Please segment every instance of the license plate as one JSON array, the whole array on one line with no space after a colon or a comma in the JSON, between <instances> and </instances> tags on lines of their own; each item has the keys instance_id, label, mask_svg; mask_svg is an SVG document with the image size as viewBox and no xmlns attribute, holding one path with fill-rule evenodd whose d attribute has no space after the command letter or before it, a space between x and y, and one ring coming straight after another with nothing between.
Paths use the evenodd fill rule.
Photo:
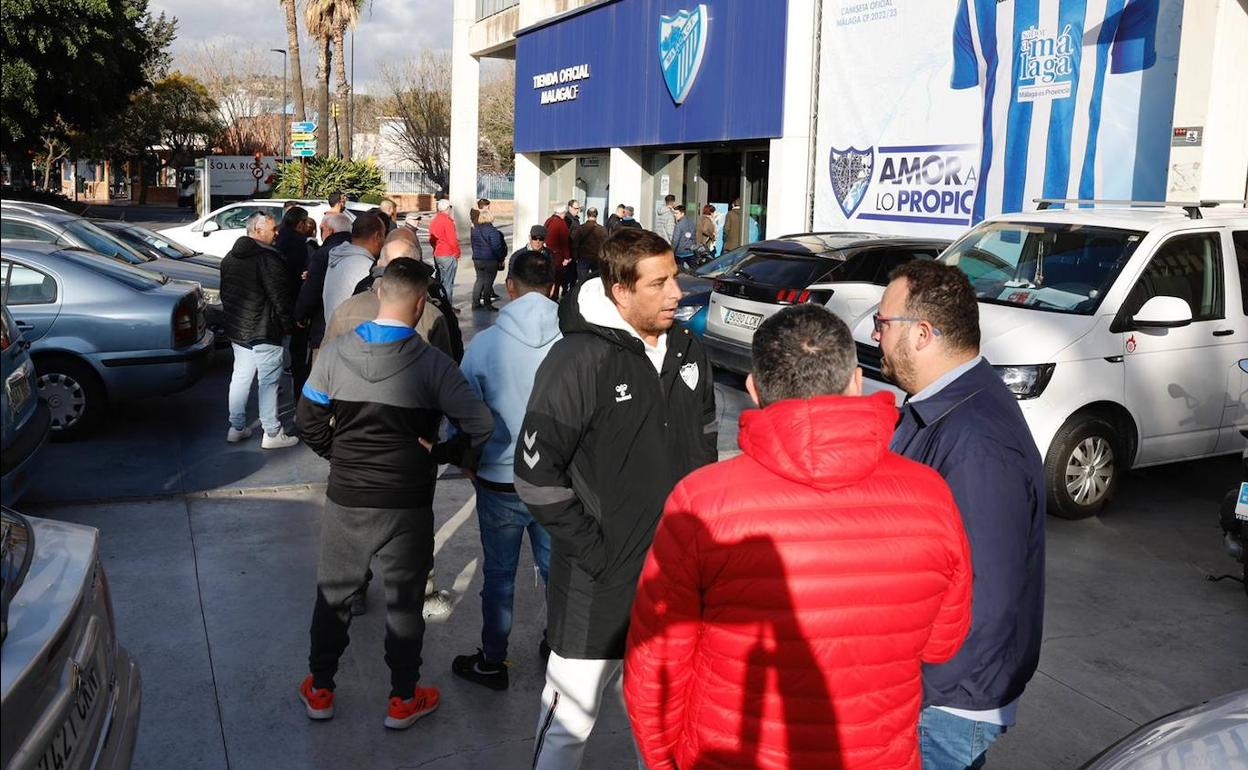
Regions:
<instances>
[{"instance_id":1,"label":"license plate","mask_svg":"<svg viewBox=\"0 0 1248 770\"><path fill-rule=\"evenodd\" d=\"M1235 512L1236 518L1241 520L1248 521L1248 481L1241 484Z\"/></svg>"},{"instance_id":2,"label":"license plate","mask_svg":"<svg viewBox=\"0 0 1248 770\"><path fill-rule=\"evenodd\" d=\"M748 329L752 330L756 330L762 321L762 316L758 314L748 313L730 309L724 309L723 319L726 324Z\"/></svg>"},{"instance_id":3,"label":"license plate","mask_svg":"<svg viewBox=\"0 0 1248 770\"><path fill-rule=\"evenodd\" d=\"M82 674L75 702L71 708L69 716L45 750L37 766L37 770L58 770L69 766L76 750L89 748L92 744L91 737L86 734L87 728L98 702L102 700L103 696L101 679L94 665L90 670Z\"/></svg>"},{"instance_id":4,"label":"license plate","mask_svg":"<svg viewBox=\"0 0 1248 770\"><path fill-rule=\"evenodd\" d=\"M32 395L32 389L30 378L26 376L24 371L19 371L12 375L6 384L10 413L16 418Z\"/></svg>"}]
</instances>

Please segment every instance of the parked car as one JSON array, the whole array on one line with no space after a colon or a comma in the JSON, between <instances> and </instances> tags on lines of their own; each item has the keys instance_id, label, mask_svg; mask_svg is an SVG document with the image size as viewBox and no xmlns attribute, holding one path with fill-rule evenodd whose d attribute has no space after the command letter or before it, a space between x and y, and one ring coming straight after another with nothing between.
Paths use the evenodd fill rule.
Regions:
<instances>
[{"instance_id":1,"label":"parked car","mask_svg":"<svg viewBox=\"0 0 1248 770\"><path fill-rule=\"evenodd\" d=\"M170 259L199 265L219 271L219 260L182 244L164 234L131 222L100 219L93 219L96 225L136 250L155 259Z\"/></svg>"},{"instance_id":2,"label":"parked car","mask_svg":"<svg viewBox=\"0 0 1248 770\"><path fill-rule=\"evenodd\" d=\"M1240 690L1176 712L1143 725L1082 766L1081 770L1227 770L1241 770L1248 767L1248 690Z\"/></svg>"},{"instance_id":3,"label":"parked car","mask_svg":"<svg viewBox=\"0 0 1248 770\"><path fill-rule=\"evenodd\" d=\"M978 295L983 354L996 368L1018 400L1045 463L1049 511L1066 519L1096 515L1112 498L1126 470L1242 451L1241 428L1248 427L1248 376L1236 363L1248 355L1248 210L1192 207L1186 212L1172 208L1076 208L999 216L980 224L949 248L940 259L965 271ZM879 371L880 351L871 339L872 321L867 315L853 329L869 390L887 386Z\"/></svg>"},{"instance_id":4,"label":"parked car","mask_svg":"<svg viewBox=\"0 0 1248 770\"><path fill-rule=\"evenodd\" d=\"M916 258L934 258L948 245L948 241L859 233L811 233L750 244L747 257L715 279L708 306L706 331L703 341L712 365L740 373L748 373L752 361L751 346L754 333L763 320L788 305L820 302L851 325L880 301L892 269Z\"/></svg>"},{"instance_id":5,"label":"parked car","mask_svg":"<svg viewBox=\"0 0 1248 770\"><path fill-rule=\"evenodd\" d=\"M4 302L31 347L40 395L49 405L53 433L66 438L82 434L101 416L110 400L170 394L191 386L202 376L210 360L214 338L206 326L198 288L136 269L82 250L49 244L5 242L0 247L0 288Z\"/></svg>"},{"instance_id":6,"label":"parked car","mask_svg":"<svg viewBox=\"0 0 1248 770\"><path fill-rule=\"evenodd\" d=\"M283 215L283 207L287 200L274 198L244 201L228 204L190 223L159 230L162 235L191 248L200 251L219 262L229 251L240 236L245 235L246 220L253 214L260 211L270 212L279 224ZM327 203L314 201L297 201L318 223L329 210ZM348 202L346 214L350 217L373 208L371 204Z\"/></svg>"},{"instance_id":7,"label":"parked car","mask_svg":"<svg viewBox=\"0 0 1248 770\"><path fill-rule=\"evenodd\" d=\"M678 306L675 316L676 321L700 338L704 335L706 329L707 309L714 280L734 267L749 254L750 246L743 246L727 252L689 271L682 271L677 279L684 295Z\"/></svg>"},{"instance_id":8,"label":"parked car","mask_svg":"<svg viewBox=\"0 0 1248 770\"><path fill-rule=\"evenodd\" d=\"M38 398L35 370L28 351L29 344L23 337L8 309L0 307L0 372L3 378L3 386L0 390L0 463L1 469L0 498L9 503L17 502L27 487L39 452L46 443L50 432L50 413L46 403Z\"/></svg>"},{"instance_id":9,"label":"parked car","mask_svg":"<svg viewBox=\"0 0 1248 770\"><path fill-rule=\"evenodd\" d=\"M133 757L141 707L142 684L139 666L117 639L109 586L98 550L100 532L92 527L20 515L5 506L0 512L0 700L4 716L0 723L0 766L13 769L126 770Z\"/></svg>"}]
</instances>

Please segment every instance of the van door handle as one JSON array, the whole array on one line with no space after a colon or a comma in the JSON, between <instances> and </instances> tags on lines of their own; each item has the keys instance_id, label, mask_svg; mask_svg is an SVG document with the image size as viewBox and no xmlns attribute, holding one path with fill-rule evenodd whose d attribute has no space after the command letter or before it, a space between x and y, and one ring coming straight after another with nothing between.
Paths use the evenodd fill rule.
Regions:
<instances>
[{"instance_id":1,"label":"van door handle","mask_svg":"<svg viewBox=\"0 0 1248 770\"><path fill-rule=\"evenodd\" d=\"M1212 333L1214 337L1220 337L1229 336L1234 334L1234 329L1225 329L1223 330L1217 330Z\"/></svg>"},{"instance_id":2,"label":"van door handle","mask_svg":"<svg viewBox=\"0 0 1248 770\"><path fill-rule=\"evenodd\" d=\"M26 331L32 330L34 327L33 323L17 320L16 325L19 330Z\"/></svg>"}]
</instances>

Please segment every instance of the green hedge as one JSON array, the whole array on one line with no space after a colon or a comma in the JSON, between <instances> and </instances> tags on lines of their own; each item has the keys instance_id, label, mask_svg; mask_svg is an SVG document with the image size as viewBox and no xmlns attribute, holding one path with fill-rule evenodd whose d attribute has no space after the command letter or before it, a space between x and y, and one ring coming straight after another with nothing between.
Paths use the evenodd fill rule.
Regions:
<instances>
[{"instance_id":1,"label":"green hedge","mask_svg":"<svg viewBox=\"0 0 1248 770\"><path fill-rule=\"evenodd\" d=\"M279 167L277 174L278 178L271 195L276 198L324 198L332 192L340 191L360 200L375 196L379 201L384 192L384 184L381 171L372 160L354 161L330 158L310 158L306 163L306 193L301 194L301 163L297 161L286 163Z\"/></svg>"}]
</instances>

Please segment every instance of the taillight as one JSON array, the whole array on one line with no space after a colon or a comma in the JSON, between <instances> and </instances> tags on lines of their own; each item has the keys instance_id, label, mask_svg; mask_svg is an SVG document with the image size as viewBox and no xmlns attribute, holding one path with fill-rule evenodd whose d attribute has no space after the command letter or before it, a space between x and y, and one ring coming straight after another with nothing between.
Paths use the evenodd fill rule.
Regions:
<instances>
[{"instance_id":1,"label":"taillight","mask_svg":"<svg viewBox=\"0 0 1248 770\"><path fill-rule=\"evenodd\" d=\"M812 302L821 304L826 302L832 296L832 291L819 291L788 289L779 289L776 294L776 303L802 304Z\"/></svg>"},{"instance_id":2,"label":"taillight","mask_svg":"<svg viewBox=\"0 0 1248 770\"><path fill-rule=\"evenodd\" d=\"M198 307L198 294L191 294L180 301L175 309L173 321L173 331L174 347L181 347L192 344L196 341L198 334L196 319L196 315Z\"/></svg>"}]
</instances>

